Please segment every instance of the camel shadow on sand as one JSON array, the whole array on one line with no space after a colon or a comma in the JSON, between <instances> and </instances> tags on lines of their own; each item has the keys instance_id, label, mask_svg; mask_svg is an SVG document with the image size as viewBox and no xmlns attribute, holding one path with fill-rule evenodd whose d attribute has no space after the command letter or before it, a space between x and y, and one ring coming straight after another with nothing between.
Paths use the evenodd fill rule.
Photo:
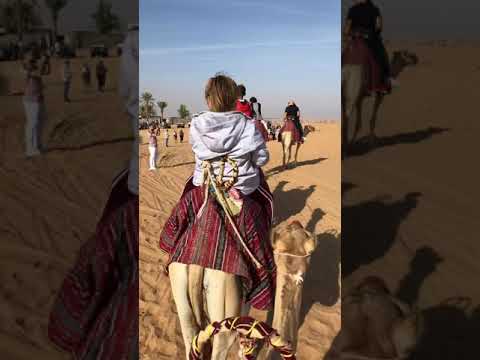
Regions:
<instances>
[{"instance_id":1,"label":"camel shadow on sand","mask_svg":"<svg viewBox=\"0 0 480 360\"><path fill-rule=\"evenodd\" d=\"M279 224L291 217L300 213L305 208L307 200L315 192L316 185L311 185L306 188L294 188L290 190L285 190L285 186L290 182L286 181L280 181L277 185L273 192L274 203L276 211L275 212L276 223Z\"/></svg>"},{"instance_id":2,"label":"camel shadow on sand","mask_svg":"<svg viewBox=\"0 0 480 360\"><path fill-rule=\"evenodd\" d=\"M468 360L478 358L478 335L480 331L480 306L472 307L471 298L458 296L448 298L436 305L422 310L424 331L414 352L408 360L422 360L426 359L447 360ZM416 251L410 263L409 270L401 280L395 296L411 305L417 304L422 286L430 275L436 272L438 266L444 261L432 247L422 247ZM335 346L336 340L335 338L331 348ZM330 359L328 353L325 359Z\"/></svg>"},{"instance_id":3,"label":"camel shadow on sand","mask_svg":"<svg viewBox=\"0 0 480 360\"><path fill-rule=\"evenodd\" d=\"M304 166L316 165L317 164L323 161L329 159L327 158L316 158L318 159L307 160L298 162L295 166L291 164L287 170L289 170ZM280 174L283 170L284 172L283 165L279 165L279 166L273 168L266 171L266 176L267 178L273 175Z\"/></svg>"},{"instance_id":4,"label":"camel shadow on sand","mask_svg":"<svg viewBox=\"0 0 480 360\"><path fill-rule=\"evenodd\" d=\"M398 237L398 231L401 224L417 206L421 193L408 193L402 198L396 201L389 201L389 197L378 197L372 200L349 206L342 206L342 277L346 278L362 265L366 265L384 256L392 246L395 241Z\"/></svg>"},{"instance_id":5,"label":"camel shadow on sand","mask_svg":"<svg viewBox=\"0 0 480 360\"><path fill-rule=\"evenodd\" d=\"M421 310L424 320L424 332L415 351L410 360L436 359L441 360L464 360L478 358L478 335L480 331L480 305L472 310L472 300L466 297L456 296L445 299L437 305ZM432 247L423 247L418 249L410 263L409 272L403 277L395 294L401 300L411 305L417 304L422 286L428 277L435 272L440 264L447 260L440 257Z\"/></svg>"},{"instance_id":6,"label":"camel shadow on sand","mask_svg":"<svg viewBox=\"0 0 480 360\"><path fill-rule=\"evenodd\" d=\"M326 232L317 235L317 247L311 256L310 265L305 276L303 296L300 312L299 325L302 326L309 311L315 303L330 307L337 303L340 295L339 275L340 269L339 267L341 255L341 234Z\"/></svg>"},{"instance_id":7,"label":"camel shadow on sand","mask_svg":"<svg viewBox=\"0 0 480 360\"><path fill-rule=\"evenodd\" d=\"M422 313L424 320L425 331L416 350L408 360L436 359L437 360L470 360L479 358L478 341L478 334L480 334L480 306L478 305L471 311L471 300L468 298L458 297L450 298L439 304L423 310Z\"/></svg>"},{"instance_id":8,"label":"camel shadow on sand","mask_svg":"<svg viewBox=\"0 0 480 360\"><path fill-rule=\"evenodd\" d=\"M435 135L438 135L451 130L447 128L429 127L428 128L412 132L402 133L393 136L377 137L374 144L370 144L367 137L360 138L360 139L349 145L347 151L348 157L361 156L378 149L402 144L414 144L431 138Z\"/></svg>"}]
</instances>

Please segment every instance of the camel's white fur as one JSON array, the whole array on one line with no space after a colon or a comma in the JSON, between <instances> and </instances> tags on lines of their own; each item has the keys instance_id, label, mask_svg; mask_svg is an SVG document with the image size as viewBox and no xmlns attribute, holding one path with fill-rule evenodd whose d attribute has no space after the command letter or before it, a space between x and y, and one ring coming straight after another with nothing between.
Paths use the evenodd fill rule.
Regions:
<instances>
[{"instance_id":1,"label":"camel's white fur","mask_svg":"<svg viewBox=\"0 0 480 360\"><path fill-rule=\"evenodd\" d=\"M210 322L219 321L232 316L239 316L246 313L242 308L242 293L240 281L238 276L211 269L205 269L196 265L187 265L173 262L169 267L170 279L174 301L176 305L187 356L187 360L193 338L201 330ZM296 347L300 310L302 298L303 280L310 261L310 255L316 247L316 239L297 222L282 226L272 233L272 245L274 249L277 268L277 282L273 326L285 340L291 342L294 348ZM214 336L211 360L225 360L235 337L227 333L221 333ZM260 356L268 357L271 351L267 350Z\"/></svg>"},{"instance_id":2,"label":"camel's white fur","mask_svg":"<svg viewBox=\"0 0 480 360\"><path fill-rule=\"evenodd\" d=\"M284 225L275 230L272 235L272 243L275 253L275 260L277 267L277 272L275 302L274 313L272 327L277 330L282 338L292 344L292 348L296 350L302 300L303 280L308 268L310 261L310 256L316 248L317 244L315 236L304 229L301 224L296 221L288 225ZM259 357L262 360L270 358L272 351L271 347L263 350Z\"/></svg>"},{"instance_id":3,"label":"camel's white fur","mask_svg":"<svg viewBox=\"0 0 480 360\"><path fill-rule=\"evenodd\" d=\"M288 131L283 131L281 137L282 148L283 154L283 168L287 168L289 163L290 163L291 158L292 148L294 144L293 136L292 132ZM297 143L294 158L294 162L295 166L297 164L298 156L298 152L301 145L300 143Z\"/></svg>"},{"instance_id":4,"label":"camel's white fur","mask_svg":"<svg viewBox=\"0 0 480 360\"><path fill-rule=\"evenodd\" d=\"M237 276L212 269L205 269L196 265L187 265L173 262L169 267L169 271L173 297L176 305L186 352L187 360L193 338L208 322L219 321L229 317L241 315L242 297L241 286ZM222 333L214 337L211 360L225 360L229 350L234 340L234 335Z\"/></svg>"}]
</instances>

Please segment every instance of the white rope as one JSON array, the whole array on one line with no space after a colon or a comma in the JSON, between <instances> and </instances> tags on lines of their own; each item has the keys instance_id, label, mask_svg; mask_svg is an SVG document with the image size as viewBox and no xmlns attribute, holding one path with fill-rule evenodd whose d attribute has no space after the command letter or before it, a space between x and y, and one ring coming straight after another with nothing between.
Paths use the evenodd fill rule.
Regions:
<instances>
[{"instance_id":1,"label":"white rope","mask_svg":"<svg viewBox=\"0 0 480 360\"><path fill-rule=\"evenodd\" d=\"M286 256L300 258L304 258L312 256L310 255L312 254L301 255L297 255L293 254L285 253L274 251L274 255L275 254L282 256Z\"/></svg>"}]
</instances>

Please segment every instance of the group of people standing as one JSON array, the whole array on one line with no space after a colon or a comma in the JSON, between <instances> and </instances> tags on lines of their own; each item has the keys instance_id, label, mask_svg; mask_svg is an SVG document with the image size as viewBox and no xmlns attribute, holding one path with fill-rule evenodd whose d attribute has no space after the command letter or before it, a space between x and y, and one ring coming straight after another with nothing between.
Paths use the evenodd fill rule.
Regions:
<instances>
[{"instance_id":1,"label":"group of people standing","mask_svg":"<svg viewBox=\"0 0 480 360\"><path fill-rule=\"evenodd\" d=\"M100 92L104 92L108 70L103 61L104 60L99 60L96 65L95 69L95 73L97 82L97 90ZM81 75L82 79L85 89L89 89L91 86L91 71L89 63L85 62L81 68Z\"/></svg>"},{"instance_id":2,"label":"group of people standing","mask_svg":"<svg viewBox=\"0 0 480 360\"><path fill-rule=\"evenodd\" d=\"M152 171L157 169L158 145L157 137L161 135L161 131L159 126L155 123L153 123L148 130L149 138L149 170ZM175 143L179 139L182 144L185 136L184 131L180 127L179 131L173 130L173 136ZM165 147L169 147L169 142L170 134L168 129L164 129L163 134L163 138Z\"/></svg>"},{"instance_id":3,"label":"group of people standing","mask_svg":"<svg viewBox=\"0 0 480 360\"><path fill-rule=\"evenodd\" d=\"M44 84L43 77L51 75L51 67L49 55L45 54L39 57L38 54L30 53L26 55L26 60L22 64L22 70L25 75L25 85L23 101L26 117L25 135L26 151L26 156L29 157L39 155L42 149L40 138L41 126L45 123L47 116L44 93ZM64 59L61 71L61 76L63 84L63 99L65 103L71 103L70 93L74 74L70 60ZM103 61L101 60L97 63L96 70L96 74L98 85L98 91L103 92L105 87L106 77L108 71ZM90 88L91 81L89 65L86 62L82 67L82 78L86 89Z\"/></svg>"}]
</instances>

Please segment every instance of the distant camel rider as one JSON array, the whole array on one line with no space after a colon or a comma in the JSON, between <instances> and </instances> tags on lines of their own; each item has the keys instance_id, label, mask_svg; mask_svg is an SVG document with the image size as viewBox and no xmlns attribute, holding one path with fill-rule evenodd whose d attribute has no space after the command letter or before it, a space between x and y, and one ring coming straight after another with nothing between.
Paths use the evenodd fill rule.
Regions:
<instances>
[{"instance_id":1,"label":"distant camel rider","mask_svg":"<svg viewBox=\"0 0 480 360\"><path fill-rule=\"evenodd\" d=\"M384 46L381 34L383 29L383 19L379 8L373 4L371 0L355 0L353 6L349 9L344 30L345 35L349 36L354 33L361 33L366 35L366 42L368 47L370 48L377 63L380 68L382 81L386 88L386 92L390 91L392 81L390 73L390 67L388 54Z\"/></svg>"},{"instance_id":2,"label":"distant camel rider","mask_svg":"<svg viewBox=\"0 0 480 360\"><path fill-rule=\"evenodd\" d=\"M293 100L290 100L285 110L285 116L284 114L285 119L289 117L293 119L293 122L298 131L298 137L296 137L296 141L303 143L304 141L304 135L300 120L300 110Z\"/></svg>"}]
</instances>

